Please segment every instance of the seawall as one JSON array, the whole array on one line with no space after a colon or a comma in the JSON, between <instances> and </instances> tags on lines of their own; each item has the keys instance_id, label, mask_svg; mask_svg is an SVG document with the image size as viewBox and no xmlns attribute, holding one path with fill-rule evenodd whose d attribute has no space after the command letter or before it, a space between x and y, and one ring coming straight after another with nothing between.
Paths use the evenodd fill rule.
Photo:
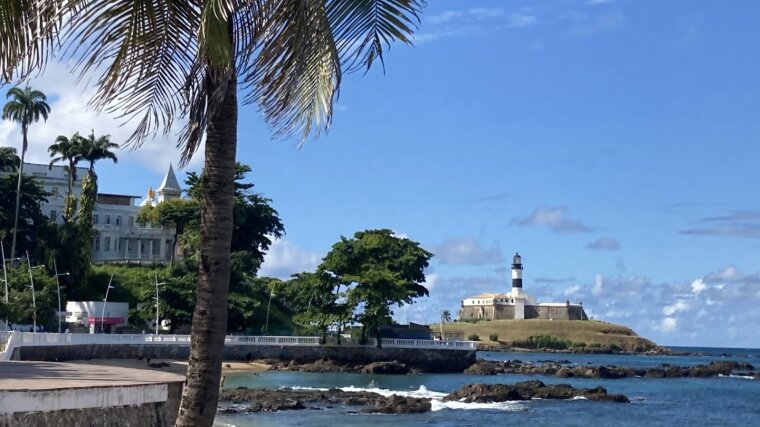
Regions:
<instances>
[{"instance_id":1,"label":"seawall","mask_svg":"<svg viewBox=\"0 0 760 427\"><path fill-rule=\"evenodd\" d=\"M371 346L343 346L335 345L309 346L247 345L225 345L223 359L229 361L248 361L256 359L274 359L285 361L293 360L299 363L309 363L322 359L348 363L370 363L380 361L398 360L410 367L429 373L461 372L476 362L476 350L460 350L405 348L378 348ZM24 345L13 349L11 360L38 361L60 361L102 359L136 359L140 357L149 357L156 359L187 360L189 356L189 346L178 346L139 344L89 344L85 345L57 345L35 346Z\"/></svg>"}]
</instances>

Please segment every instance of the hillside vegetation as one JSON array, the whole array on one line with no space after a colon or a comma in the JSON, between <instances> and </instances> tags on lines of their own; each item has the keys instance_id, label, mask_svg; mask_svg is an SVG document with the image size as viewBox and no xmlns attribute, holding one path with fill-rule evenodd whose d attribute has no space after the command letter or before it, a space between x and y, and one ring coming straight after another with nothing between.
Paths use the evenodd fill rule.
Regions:
<instances>
[{"instance_id":1,"label":"hillside vegetation","mask_svg":"<svg viewBox=\"0 0 760 427\"><path fill-rule=\"evenodd\" d=\"M639 336L628 327L594 320L584 321L550 320L533 319L529 320L507 320L481 321L476 323L458 322L444 324L443 329L446 334L456 334L465 339L474 338L476 334L479 342L484 346L528 347L528 343L537 341L540 336L540 341L547 341L547 336L568 343L568 347L581 349L586 348L590 350L596 348L618 348L628 351L645 351L653 348L657 345L650 340ZM440 329L440 325L430 325L436 334Z\"/></svg>"}]
</instances>

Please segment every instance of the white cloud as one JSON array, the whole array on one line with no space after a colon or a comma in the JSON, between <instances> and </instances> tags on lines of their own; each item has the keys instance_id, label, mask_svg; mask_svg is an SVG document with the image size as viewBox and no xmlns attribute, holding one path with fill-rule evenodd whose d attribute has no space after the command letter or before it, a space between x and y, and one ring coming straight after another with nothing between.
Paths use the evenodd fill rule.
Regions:
<instances>
[{"instance_id":1,"label":"white cloud","mask_svg":"<svg viewBox=\"0 0 760 427\"><path fill-rule=\"evenodd\" d=\"M451 11L445 11L440 14L431 16L425 20L426 22L433 25L437 25L445 23L460 17L464 14L462 11L449 10Z\"/></svg>"},{"instance_id":2,"label":"white cloud","mask_svg":"<svg viewBox=\"0 0 760 427\"><path fill-rule=\"evenodd\" d=\"M673 316L673 315L681 312L685 312L689 310L690 306L688 303L682 300L677 300L674 304L667 306L663 307L662 312L667 316Z\"/></svg>"},{"instance_id":3,"label":"white cloud","mask_svg":"<svg viewBox=\"0 0 760 427\"><path fill-rule=\"evenodd\" d=\"M706 289L706 285L702 279L697 279L692 282L692 283L691 287L692 291L695 295L699 295L701 293Z\"/></svg>"},{"instance_id":4,"label":"white cloud","mask_svg":"<svg viewBox=\"0 0 760 427\"><path fill-rule=\"evenodd\" d=\"M594 228L584 224L580 221L567 218L569 210L566 206L552 207L542 207L537 208L527 217L513 219L511 223L520 226L544 226L555 232L562 233L587 233L593 231Z\"/></svg>"},{"instance_id":5,"label":"white cloud","mask_svg":"<svg viewBox=\"0 0 760 427\"><path fill-rule=\"evenodd\" d=\"M677 319L672 317L665 317L660 321L658 329L663 332L670 332L674 331L677 327L678 323Z\"/></svg>"},{"instance_id":6,"label":"white cloud","mask_svg":"<svg viewBox=\"0 0 760 427\"><path fill-rule=\"evenodd\" d=\"M468 13L477 19L484 19L498 17L504 15L504 10L500 8L474 8L469 10L468 9Z\"/></svg>"},{"instance_id":7,"label":"white cloud","mask_svg":"<svg viewBox=\"0 0 760 427\"><path fill-rule=\"evenodd\" d=\"M604 291L603 282L604 284L604 279L602 275L598 273L595 276L595 282L591 292L593 295L597 296L601 295Z\"/></svg>"},{"instance_id":8,"label":"white cloud","mask_svg":"<svg viewBox=\"0 0 760 427\"><path fill-rule=\"evenodd\" d=\"M517 12L519 13L512 13L508 19L507 28L520 28L535 25L538 21L537 17L533 15Z\"/></svg>"},{"instance_id":9,"label":"white cloud","mask_svg":"<svg viewBox=\"0 0 760 427\"><path fill-rule=\"evenodd\" d=\"M571 296L577 293L582 289L581 285L577 284L576 284L564 290L564 295L567 296Z\"/></svg>"},{"instance_id":10,"label":"white cloud","mask_svg":"<svg viewBox=\"0 0 760 427\"><path fill-rule=\"evenodd\" d=\"M606 237L597 239L593 242L588 243L585 247L589 249L595 249L612 251L620 249L620 245L619 241L613 238L609 237Z\"/></svg>"},{"instance_id":11,"label":"white cloud","mask_svg":"<svg viewBox=\"0 0 760 427\"><path fill-rule=\"evenodd\" d=\"M71 136L75 131L85 135L95 130L96 135L111 135L112 142L123 144L132 133L136 125L136 120L125 124L123 119L118 119L119 112L108 113L104 112L98 113L88 107L88 103L95 92L94 88L75 84L75 79L63 65L58 63L51 63L40 77L29 82L30 86L44 92L52 109L49 118L46 122L40 121L30 126L29 135L29 148L26 161L47 164L50 158L47 149L59 135ZM148 139L142 147L136 150L124 149L117 153L120 163L133 164L161 173L165 172L169 163L178 164L180 153L176 146L176 133L185 124L184 120L178 120L168 137L160 133L154 138ZM16 124L4 121L0 126L0 145L7 145L15 147L20 151L20 127ZM196 167L202 163L203 146L201 146L189 166Z\"/></svg>"},{"instance_id":12,"label":"white cloud","mask_svg":"<svg viewBox=\"0 0 760 427\"><path fill-rule=\"evenodd\" d=\"M439 245L433 246L432 251L438 260L443 264L476 265L493 264L503 262L504 258L501 249L495 241L490 247L485 247L473 238L448 238Z\"/></svg>"},{"instance_id":13,"label":"white cloud","mask_svg":"<svg viewBox=\"0 0 760 427\"><path fill-rule=\"evenodd\" d=\"M287 279L293 274L305 271L313 271L320 263L322 256L317 253L304 250L289 240L280 239L273 242L269 250L264 257L264 261L259 271L258 276L274 277L283 279Z\"/></svg>"},{"instance_id":14,"label":"white cloud","mask_svg":"<svg viewBox=\"0 0 760 427\"><path fill-rule=\"evenodd\" d=\"M438 273L434 272L429 272L431 273L426 273L425 277L426 279L424 284L423 282L423 286L425 286L428 290L432 292L439 280L440 276Z\"/></svg>"}]
</instances>

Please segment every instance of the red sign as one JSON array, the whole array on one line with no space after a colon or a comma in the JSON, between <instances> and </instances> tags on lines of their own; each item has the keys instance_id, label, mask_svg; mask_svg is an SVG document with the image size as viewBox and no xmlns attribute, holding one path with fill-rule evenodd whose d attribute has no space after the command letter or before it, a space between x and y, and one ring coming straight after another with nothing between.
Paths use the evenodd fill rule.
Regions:
<instances>
[{"instance_id":1,"label":"red sign","mask_svg":"<svg viewBox=\"0 0 760 427\"><path fill-rule=\"evenodd\" d=\"M102 317L102 323L105 325L118 325L125 324L125 318L121 317ZM90 316L88 319L88 324L100 324L101 322L101 317Z\"/></svg>"}]
</instances>

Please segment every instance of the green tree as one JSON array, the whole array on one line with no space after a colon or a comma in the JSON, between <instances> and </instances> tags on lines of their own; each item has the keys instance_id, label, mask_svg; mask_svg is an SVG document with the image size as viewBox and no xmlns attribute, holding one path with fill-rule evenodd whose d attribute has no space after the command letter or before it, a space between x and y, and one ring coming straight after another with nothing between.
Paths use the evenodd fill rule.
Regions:
<instances>
[{"instance_id":1,"label":"green tree","mask_svg":"<svg viewBox=\"0 0 760 427\"><path fill-rule=\"evenodd\" d=\"M205 135L205 173L200 234L201 246L197 302L194 312L190 361L177 425L211 425L215 416L226 318L234 203L233 176L237 138L237 82L241 79L249 102L256 102L277 136L299 135L302 141L329 124L343 71L362 70L383 59L383 48L396 40L408 43L424 1L420 0L285 0L277 2L202 0L157 3L83 0L74 2L0 2L0 69L7 81L17 72L23 77L42 68L63 39L63 48L78 62L80 71L103 70L93 104L97 108L116 108L140 120L131 140L138 144L158 129L169 130L176 116L187 113L188 123L180 137L185 162L192 156Z\"/></svg>"},{"instance_id":2,"label":"green tree","mask_svg":"<svg viewBox=\"0 0 760 427\"><path fill-rule=\"evenodd\" d=\"M20 159L17 154L16 149L11 147L0 147L0 172L6 171L6 172L10 171L11 172L15 171L19 168Z\"/></svg>"},{"instance_id":3,"label":"green tree","mask_svg":"<svg viewBox=\"0 0 760 427\"><path fill-rule=\"evenodd\" d=\"M451 322L452 318L451 314L449 310L444 310L441 315L441 320L443 324Z\"/></svg>"},{"instance_id":4,"label":"green tree","mask_svg":"<svg viewBox=\"0 0 760 427\"><path fill-rule=\"evenodd\" d=\"M4 105L2 116L3 120L9 120L21 124L22 136L22 152L19 164L17 182L13 231L10 258L14 258L16 253L17 233L18 222L21 200L23 169L25 155L28 148L28 130L30 125L42 118L46 121L50 112L50 107L47 103L45 94L39 91L31 89L28 85L23 89L14 86L7 93L6 98L10 100ZM7 28L4 21L0 21L0 39L5 39L8 30L26 32L27 28ZM0 68L4 71L10 69L6 66L6 53L0 53ZM11 8L15 8L14 4L8 4Z\"/></svg>"},{"instance_id":5,"label":"green tree","mask_svg":"<svg viewBox=\"0 0 760 427\"><path fill-rule=\"evenodd\" d=\"M4 309L6 315L10 323L25 324L32 324L36 316L36 325L52 330L57 308L57 291L53 277L43 268L32 268L32 275L34 279L34 299L32 293L28 267L25 262L17 267L8 267L9 303Z\"/></svg>"},{"instance_id":6,"label":"green tree","mask_svg":"<svg viewBox=\"0 0 760 427\"><path fill-rule=\"evenodd\" d=\"M67 180L67 184L66 197L63 218L67 223L72 221L76 212L77 206L76 198L73 193L73 188L74 184L77 179L77 164L82 158L82 136L76 133L70 138L60 134L56 139L55 143L47 147L51 157L49 168L50 170L56 162L66 162Z\"/></svg>"},{"instance_id":7,"label":"green tree","mask_svg":"<svg viewBox=\"0 0 760 427\"><path fill-rule=\"evenodd\" d=\"M138 212L136 219L139 224L150 224L156 226L174 227L174 237L172 245L170 259L172 265L174 261L177 243L180 235L185 232L185 228L189 223L193 222L197 223L200 218L200 206L198 202L194 200L184 199L170 199L157 204L155 207L149 204L142 206Z\"/></svg>"},{"instance_id":8,"label":"green tree","mask_svg":"<svg viewBox=\"0 0 760 427\"><path fill-rule=\"evenodd\" d=\"M348 292L349 305L353 307L364 306L356 319L362 323L362 339L368 330L375 332L378 346L381 346L380 327L384 325L393 313L390 307L397 305L410 304L416 298L428 295L428 290L421 284L425 282L424 271L432 254L420 247L418 243L395 235L389 229L358 231L352 239L341 237L324 259L321 268L336 276L340 282L353 286Z\"/></svg>"},{"instance_id":9,"label":"green tree","mask_svg":"<svg viewBox=\"0 0 760 427\"><path fill-rule=\"evenodd\" d=\"M17 213L21 220L16 222L13 209L17 192L18 173L13 173L8 175L0 176L0 239L4 239L13 234L14 230L18 230L17 235L17 248L21 251L29 251L36 254L37 244L41 236L45 235L49 228L49 220L40 209L40 204L46 202L49 195L35 179L25 175L22 181L20 205ZM6 257L11 258L7 251Z\"/></svg>"},{"instance_id":10,"label":"green tree","mask_svg":"<svg viewBox=\"0 0 760 427\"><path fill-rule=\"evenodd\" d=\"M317 333L321 335L321 342L325 343L330 326L337 324L342 317L343 312L348 310L342 310L347 306L339 303L341 296L338 291L341 284L338 278L318 268L317 272L305 272L294 275L290 282L295 288L295 300L299 308L294 320L300 324L305 325L310 333Z\"/></svg>"}]
</instances>

